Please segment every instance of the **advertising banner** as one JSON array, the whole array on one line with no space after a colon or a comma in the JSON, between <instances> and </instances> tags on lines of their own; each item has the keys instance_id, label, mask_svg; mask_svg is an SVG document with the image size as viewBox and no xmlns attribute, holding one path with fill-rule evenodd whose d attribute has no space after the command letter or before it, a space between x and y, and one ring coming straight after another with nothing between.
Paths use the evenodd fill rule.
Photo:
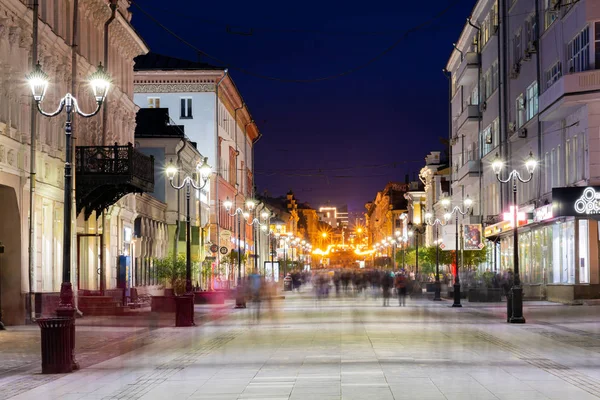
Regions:
<instances>
[{"instance_id":1,"label":"advertising banner","mask_svg":"<svg viewBox=\"0 0 600 400\"><path fill-rule=\"evenodd\" d=\"M482 224L468 224L463 226L463 230L464 250L480 250L483 248L482 237Z\"/></svg>"}]
</instances>

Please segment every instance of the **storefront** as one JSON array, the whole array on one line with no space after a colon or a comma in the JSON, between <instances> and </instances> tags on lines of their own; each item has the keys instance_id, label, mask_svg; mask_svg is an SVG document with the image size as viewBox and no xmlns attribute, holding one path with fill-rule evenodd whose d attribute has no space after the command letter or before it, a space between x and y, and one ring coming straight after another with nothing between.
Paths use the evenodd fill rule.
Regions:
<instances>
[{"instance_id":1,"label":"storefront","mask_svg":"<svg viewBox=\"0 0 600 400\"><path fill-rule=\"evenodd\" d=\"M600 188L587 187L553 188L553 203L525 213L524 221L519 220L519 260L521 280L526 298L538 298L568 303L579 302L585 299L600 297L598 258L598 225L597 220L600 215ZM495 242L499 270L503 271L513 268L513 248L512 221L507 221L486 228L485 236Z\"/></svg>"}]
</instances>

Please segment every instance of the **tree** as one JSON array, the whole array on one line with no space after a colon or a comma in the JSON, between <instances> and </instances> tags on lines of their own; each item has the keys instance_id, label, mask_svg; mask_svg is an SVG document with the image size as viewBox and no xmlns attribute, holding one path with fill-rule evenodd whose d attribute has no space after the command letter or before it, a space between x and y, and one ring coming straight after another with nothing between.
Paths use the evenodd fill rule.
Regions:
<instances>
[{"instance_id":1,"label":"tree","mask_svg":"<svg viewBox=\"0 0 600 400\"><path fill-rule=\"evenodd\" d=\"M489 248L485 245L482 250L465 250L463 256L463 267L467 269L471 270L478 269L479 265L487 261Z\"/></svg>"},{"instance_id":2,"label":"tree","mask_svg":"<svg viewBox=\"0 0 600 400\"><path fill-rule=\"evenodd\" d=\"M154 258L154 266L156 270L157 278L170 286L174 289L175 294L180 294L185 292L186 276L186 259L183 254L179 254L175 259L172 255L161 259ZM199 266L197 262L192 262L192 277L198 275L199 271Z\"/></svg>"}]
</instances>

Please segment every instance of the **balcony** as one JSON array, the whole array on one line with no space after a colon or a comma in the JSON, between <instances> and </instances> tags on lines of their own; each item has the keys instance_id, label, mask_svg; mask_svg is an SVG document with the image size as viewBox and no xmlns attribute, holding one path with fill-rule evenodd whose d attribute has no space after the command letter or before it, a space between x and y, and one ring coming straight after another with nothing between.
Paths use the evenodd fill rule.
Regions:
<instances>
[{"instance_id":1,"label":"balcony","mask_svg":"<svg viewBox=\"0 0 600 400\"><path fill-rule=\"evenodd\" d=\"M113 204L126 194L135 193L154 192L154 158L143 154L137 150L130 144L123 146L81 146L76 148L76 158L75 162L76 176L76 197L77 215L85 208L85 219L87 220L94 210L99 213Z\"/></svg>"},{"instance_id":2,"label":"balcony","mask_svg":"<svg viewBox=\"0 0 600 400\"><path fill-rule=\"evenodd\" d=\"M457 119L453 122L453 131L458 135L465 135L465 134L477 132L479 119L481 114L478 105L467 105Z\"/></svg>"},{"instance_id":3,"label":"balcony","mask_svg":"<svg viewBox=\"0 0 600 400\"><path fill-rule=\"evenodd\" d=\"M459 184L461 180L462 180L466 177L477 177L479 174L479 160L469 160L462 166L458 170L453 172L453 184Z\"/></svg>"},{"instance_id":4,"label":"balcony","mask_svg":"<svg viewBox=\"0 0 600 400\"><path fill-rule=\"evenodd\" d=\"M478 71L480 64L480 54L476 52L467 52L465 56L461 62L457 71L457 85L462 86L468 86L473 84L477 82L478 78Z\"/></svg>"},{"instance_id":5,"label":"balcony","mask_svg":"<svg viewBox=\"0 0 600 400\"><path fill-rule=\"evenodd\" d=\"M592 70L567 75L563 76L551 86L546 91L540 95L539 100L540 119L543 121L556 121L564 118L589 102L600 101L597 91L600 91L600 70Z\"/></svg>"}]
</instances>

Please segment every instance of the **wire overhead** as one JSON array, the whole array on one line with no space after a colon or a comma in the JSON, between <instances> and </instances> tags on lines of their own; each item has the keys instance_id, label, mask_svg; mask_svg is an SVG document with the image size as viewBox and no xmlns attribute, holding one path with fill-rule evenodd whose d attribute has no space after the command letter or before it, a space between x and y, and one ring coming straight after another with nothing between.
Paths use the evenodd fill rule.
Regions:
<instances>
[{"instance_id":1,"label":"wire overhead","mask_svg":"<svg viewBox=\"0 0 600 400\"><path fill-rule=\"evenodd\" d=\"M140 12L172 36L196 52L206 57L222 64L226 66L230 69L235 70L250 76L266 80L291 83L310 83L326 81L342 77L366 68L377 61L390 52L403 42L410 34L423 29L437 20L447 13L462 0L453 0L449 5L429 19L405 31L402 36L388 47L379 53L363 63L338 73L317 78L303 79L294 79L271 76L254 72L242 67L233 65L219 58L209 54L200 49L167 27L146 11L136 2L132 1L133 5L140 10Z\"/></svg>"}]
</instances>

